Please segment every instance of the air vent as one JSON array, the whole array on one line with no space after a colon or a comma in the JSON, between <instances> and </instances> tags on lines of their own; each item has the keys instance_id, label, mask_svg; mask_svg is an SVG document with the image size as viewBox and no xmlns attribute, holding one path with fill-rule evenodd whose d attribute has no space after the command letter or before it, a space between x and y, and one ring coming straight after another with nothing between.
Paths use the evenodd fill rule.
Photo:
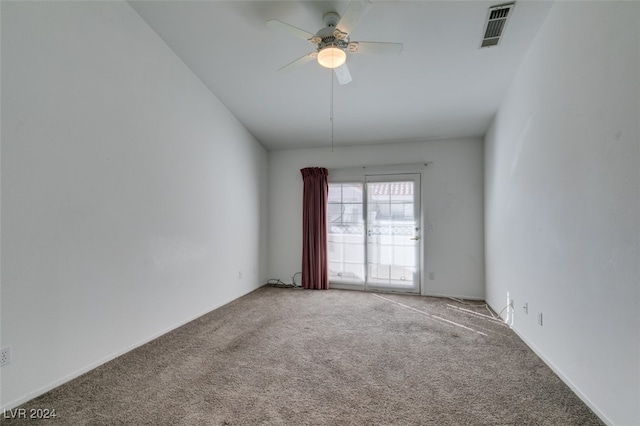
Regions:
<instances>
[{"instance_id":1,"label":"air vent","mask_svg":"<svg viewBox=\"0 0 640 426\"><path fill-rule=\"evenodd\" d=\"M487 18L485 25L483 39L480 47L489 47L498 45L508 19L514 6L514 3L513 3L490 7L488 11Z\"/></svg>"}]
</instances>

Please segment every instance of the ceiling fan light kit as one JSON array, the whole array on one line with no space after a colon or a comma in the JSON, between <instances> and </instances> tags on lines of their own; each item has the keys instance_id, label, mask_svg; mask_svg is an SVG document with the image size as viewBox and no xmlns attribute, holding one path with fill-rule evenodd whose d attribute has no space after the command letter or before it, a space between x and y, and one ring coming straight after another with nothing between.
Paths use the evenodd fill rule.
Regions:
<instances>
[{"instance_id":1,"label":"ceiling fan light kit","mask_svg":"<svg viewBox=\"0 0 640 426\"><path fill-rule=\"evenodd\" d=\"M287 71L302 65L316 58L319 65L326 68L333 69L339 84L348 84L352 79L346 64L347 54L398 54L402 49L403 45L399 43L371 42L350 42L351 33L361 19L371 7L372 3L368 0L352 0L342 16L335 12L324 13L323 20L325 26L314 34L277 20L271 20L266 23L268 27L305 40L315 45L316 49L300 58L283 67L278 71Z\"/></svg>"},{"instance_id":2,"label":"ceiling fan light kit","mask_svg":"<svg viewBox=\"0 0 640 426\"><path fill-rule=\"evenodd\" d=\"M318 63L323 67L333 69L342 66L346 61L346 55L345 51L340 48L333 46L328 46L319 51L317 58Z\"/></svg>"}]
</instances>

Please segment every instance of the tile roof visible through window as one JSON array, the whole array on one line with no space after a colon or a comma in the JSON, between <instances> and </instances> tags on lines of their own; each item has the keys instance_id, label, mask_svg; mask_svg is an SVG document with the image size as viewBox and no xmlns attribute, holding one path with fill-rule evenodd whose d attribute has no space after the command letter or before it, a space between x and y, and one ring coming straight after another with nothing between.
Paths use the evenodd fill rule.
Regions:
<instances>
[{"instance_id":1,"label":"tile roof visible through window","mask_svg":"<svg viewBox=\"0 0 640 426\"><path fill-rule=\"evenodd\" d=\"M370 184L369 188L371 195L376 196L390 195L401 196L406 196L413 195L413 191L414 187L413 182L383 182L379 183Z\"/></svg>"}]
</instances>

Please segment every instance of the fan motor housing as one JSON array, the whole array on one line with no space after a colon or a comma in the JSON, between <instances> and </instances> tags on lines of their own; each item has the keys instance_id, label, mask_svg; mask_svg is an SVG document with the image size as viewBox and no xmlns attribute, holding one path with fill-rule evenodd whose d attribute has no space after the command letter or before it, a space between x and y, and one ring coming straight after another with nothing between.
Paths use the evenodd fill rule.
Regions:
<instances>
[{"instance_id":1,"label":"fan motor housing","mask_svg":"<svg viewBox=\"0 0 640 426\"><path fill-rule=\"evenodd\" d=\"M327 47L332 46L347 50L349 43L349 39L347 34L342 32L336 28L336 26L340 20L340 15L336 12L328 12L323 15L323 20L325 27L319 30L309 41L317 45L318 50L321 50Z\"/></svg>"},{"instance_id":2,"label":"fan motor housing","mask_svg":"<svg viewBox=\"0 0 640 426\"><path fill-rule=\"evenodd\" d=\"M333 32L337 31L334 26L327 26L317 32L315 36L310 40L312 43L317 44L318 49L322 49L328 46L335 46L344 49L346 49L349 43L349 38L347 37L340 39L336 38Z\"/></svg>"},{"instance_id":3,"label":"fan motor housing","mask_svg":"<svg viewBox=\"0 0 640 426\"><path fill-rule=\"evenodd\" d=\"M328 12L324 14L322 19L325 26L330 27L336 27L336 26L340 20L340 16L337 12L331 11L333 12Z\"/></svg>"}]
</instances>

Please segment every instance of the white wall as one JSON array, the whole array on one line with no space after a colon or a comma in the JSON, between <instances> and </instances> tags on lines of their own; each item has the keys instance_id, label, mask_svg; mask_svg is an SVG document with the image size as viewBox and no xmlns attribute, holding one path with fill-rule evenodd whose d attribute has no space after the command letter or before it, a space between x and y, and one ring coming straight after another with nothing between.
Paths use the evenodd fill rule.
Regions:
<instances>
[{"instance_id":1,"label":"white wall","mask_svg":"<svg viewBox=\"0 0 640 426\"><path fill-rule=\"evenodd\" d=\"M497 310L506 304L507 291L515 301L514 328L609 425L640 425L640 297L639 293L640 235L640 134L638 128L640 117L639 63L640 39L640 2L556 2L552 8L506 97L485 140L485 194L486 284L487 300ZM537 313L543 313L543 326L537 324ZM526 301L529 307L528 316L521 307Z\"/></svg>"},{"instance_id":2,"label":"white wall","mask_svg":"<svg viewBox=\"0 0 640 426\"><path fill-rule=\"evenodd\" d=\"M11 345L13 361L1 369L1 406L7 409L181 324L253 290L266 281L266 151L125 2L2 2L2 228L1 347Z\"/></svg>"},{"instance_id":3,"label":"white wall","mask_svg":"<svg viewBox=\"0 0 640 426\"><path fill-rule=\"evenodd\" d=\"M423 239L425 270L435 273L435 280L424 280L423 294L478 298L484 298L483 205L483 144L481 139L465 139L380 145L337 147L334 152L328 148L269 151L269 278L278 278L285 282L291 282L291 276L301 270L302 236L302 178L299 169L311 166L325 167L329 169L432 162L423 172L423 203L428 221L433 224L433 229L427 229Z\"/></svg>"}]
</instances>

